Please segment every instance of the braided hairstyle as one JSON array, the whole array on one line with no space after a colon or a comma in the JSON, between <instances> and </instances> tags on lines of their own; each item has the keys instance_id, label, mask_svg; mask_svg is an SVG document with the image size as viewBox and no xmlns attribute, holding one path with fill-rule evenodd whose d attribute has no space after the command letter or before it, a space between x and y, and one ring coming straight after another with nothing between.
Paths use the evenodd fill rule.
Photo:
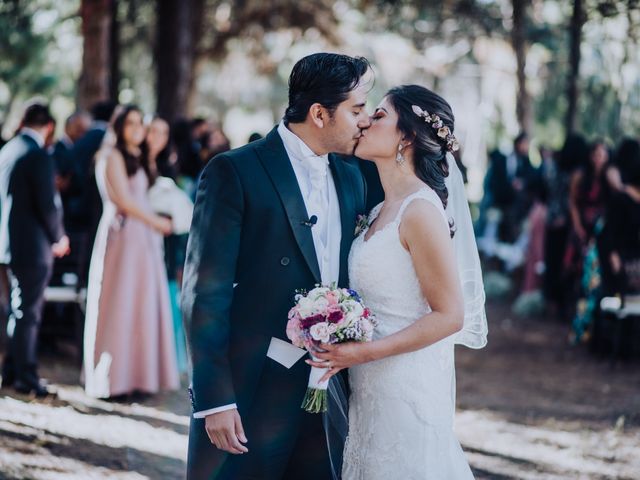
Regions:
<instances>
[{"instance_id":1,"label":"braided hairstyle","mask_svg":"<svg viewBox=\"0 0 640 480\"><path fill-rule=\"evenodd\" d=\"M404 85L390 89L387 96L398 116L397 128L405 137L412 140L414 169L417 177L435 191L446 209L448 201L448 192L444 179L450 174L446 155L449 150L446 140L438 136L438 130L434 128L421 117L415 113L413 106L417 106L431 115L437 115L443 124L452 134L454 130L454 116L450 105L441 97L435 93L421 86L415 85ZM450 233L453 238L455 231L452 219L450 223Z\"/></svg>"}]
</instances>

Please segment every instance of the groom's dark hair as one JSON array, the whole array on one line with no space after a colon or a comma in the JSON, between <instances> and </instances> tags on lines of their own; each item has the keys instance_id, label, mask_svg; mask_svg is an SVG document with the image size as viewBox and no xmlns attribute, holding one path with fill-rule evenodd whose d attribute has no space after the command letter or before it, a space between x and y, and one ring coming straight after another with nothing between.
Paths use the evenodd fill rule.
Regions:
<instances>
[{"instance_id":1,"label":"groom's dark hair","mask_svg":"<svg viewBox=\"0 0 640 480\"><path fill-rule=\"evenodd\" d=\"M363 57L351 57L346 55L329 53L316 53L303 58L295 64L289 78L289 104L285 112L284 119L285 123L300 123L305 121L311 105L318 102L332 114L340 103L347 99L351 91L357 87L362 77L371 68L368 60Z\"/></svg>"}]
</instances>

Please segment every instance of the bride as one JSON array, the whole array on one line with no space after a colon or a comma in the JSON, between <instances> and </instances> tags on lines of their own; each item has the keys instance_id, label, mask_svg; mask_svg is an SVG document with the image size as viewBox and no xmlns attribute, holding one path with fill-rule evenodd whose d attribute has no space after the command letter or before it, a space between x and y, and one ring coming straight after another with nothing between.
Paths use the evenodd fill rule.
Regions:
<instances>
[{"instance_id":1,"label":"bride","mask_svg":"<svg viewBox=\"0 0 640 480\"><path fill-rule=\"evenodd\" d=\"M327 369L326 378L348 367L351 392L349 404L349 430L343 457L342 476L344 480L433 479L465 479L473 477L453 429L455 400L454 344L459 343L476 349L485 346L487 332L481 271L461 175L450 153L459 147L454 136L454 117L450 106L443 98L423 87L411 85L391 89L374 112L370 128L364 131L355 153L359 157L376 162L385 194L385 201L372 209L367 227L353 243L349 259L349 281L380 321L372 342L322 346L326 353L317 353L318 362L308 361L311 365Z\"/></svg>"}]
</instances>

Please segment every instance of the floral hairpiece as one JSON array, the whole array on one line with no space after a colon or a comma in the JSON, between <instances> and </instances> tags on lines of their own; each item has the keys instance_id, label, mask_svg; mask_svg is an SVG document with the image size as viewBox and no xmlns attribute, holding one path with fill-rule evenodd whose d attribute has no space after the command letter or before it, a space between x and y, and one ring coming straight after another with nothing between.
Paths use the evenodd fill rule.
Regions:
<instances>
[{"instance_id":1,"label":"floral hairpiece","mask_svg":"<svg viewBox=\"0 0 640 480\"><path fill-rule=\"evenodd\" d=\"M445 125L438 115L434 114L432 115L427 112L416 105L412 105L412 109L415 114L420 117L423 118L426 123L430 124L433 129L437 130L437 136L445 142L447 150L451 152L459 151L459 144L455 136L451 132L449 128Z\"/></svg>"}]
</instances>

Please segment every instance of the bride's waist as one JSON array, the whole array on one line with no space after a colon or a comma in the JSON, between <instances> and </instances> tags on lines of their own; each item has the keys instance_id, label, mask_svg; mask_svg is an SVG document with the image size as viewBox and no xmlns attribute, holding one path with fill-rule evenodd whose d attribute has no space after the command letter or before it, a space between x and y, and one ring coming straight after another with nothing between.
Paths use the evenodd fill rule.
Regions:
<instances>
[{"instance_id":1,"label":"bride's waist","mask_svg":"<svg viewBox=\"0 0 640 480\"><path fill-rule=\"evenodd\" d=\"M386 315L375 313L378 324L374 332L374 337L379 336L377 335L384 336L389 335L405 328L413 324L429 312L429 310L424 311L422 310L402 315Z\"/></svg>"}]
</instances>

